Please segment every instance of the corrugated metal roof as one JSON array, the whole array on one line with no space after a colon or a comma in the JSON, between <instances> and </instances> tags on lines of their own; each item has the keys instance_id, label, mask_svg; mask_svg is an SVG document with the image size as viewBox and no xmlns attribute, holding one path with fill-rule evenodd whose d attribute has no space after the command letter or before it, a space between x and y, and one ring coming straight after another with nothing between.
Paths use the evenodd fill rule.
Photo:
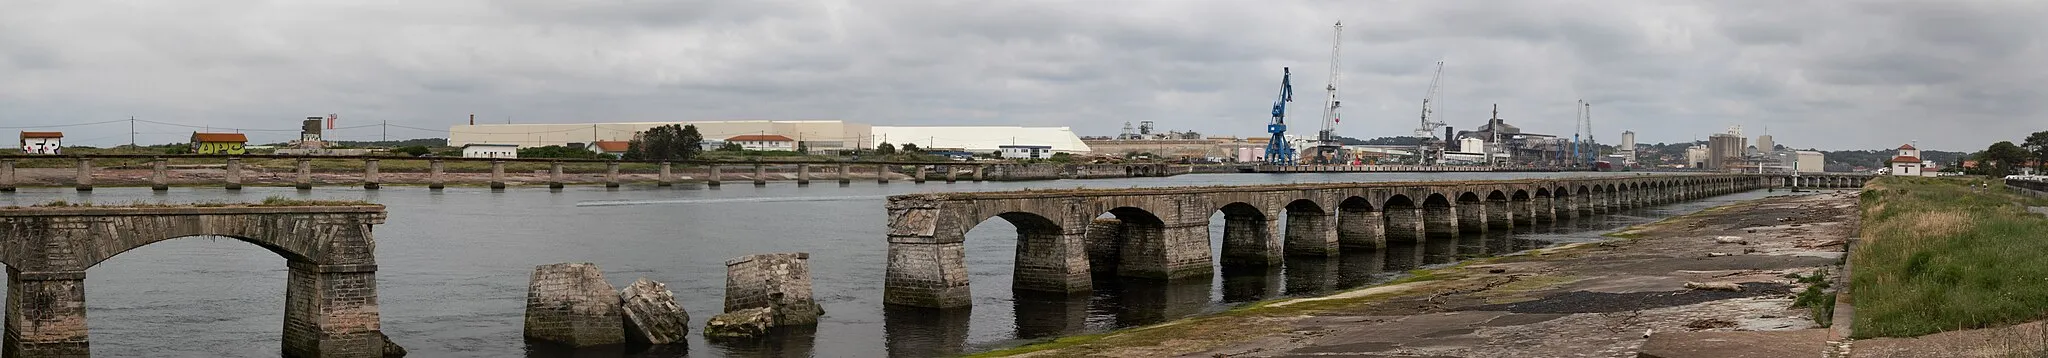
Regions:
<instances>
[{"instance_id":1,"label":"corrugated metal roof","mask_svg":"<svg viewBox=\"0 0 2048 358\"><path fill-rule=\"evenodd\" d=\"M247 139L245 135L241 133L204 133L194 132L192 138L192 142L196 143L205 142L239 142L246 143Z\"/></svg>"},{"instance_id":2,"label":"corrugated metal roof","mask_svg":"<svg viewBox=\"0 0 2048 358\"><path fill-rule=\"evenodd\" d=\"M1092 150L1069 127L976 126L875 126L870 128L876 142L886 141L892 143L914 143L921 147L944 148L958 148L969 151L982 152L995 151L1006 145L1042 145L1051 146L1053 151L1060 152L1085 153Z\"/></svg>"},{"instance_id":3,"label":"corrugated metal roof","mask_svg":"<svg viewBox=\"0 0 2048 358\"><path fill-rule=\"evenodd\" d=\"M725 140L729 142L734 141L795 141L794 139L780 135L738 135Z\"/></svg>"}]
</instances>

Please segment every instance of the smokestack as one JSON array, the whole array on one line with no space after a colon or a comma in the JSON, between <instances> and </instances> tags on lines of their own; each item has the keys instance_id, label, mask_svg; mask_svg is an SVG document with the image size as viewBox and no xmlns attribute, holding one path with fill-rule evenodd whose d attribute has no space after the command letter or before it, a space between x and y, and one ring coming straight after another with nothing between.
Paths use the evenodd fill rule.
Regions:
<instances>
[{"instance_id":1,"label":"smokestack","mask_svg":"<svg viewBox=\"0 0 2048 358\"><path fill-rule=\"evenodd\" d=\"M1445 147L1450 151L1461 151L1462 149L1458 140L1453 135L1454 131L1454 127L1446 125L1444 137Z\"/></svg>"},{"instance_id":2,"label":"smokestack","mask_svg":"<svg viewBox=\"0 0 2048 358\"><path fill-rule=\"evenodd\" d=\"M475 116L474 114L470 114L469 119L469 125L473 126L474 124L475 126L474 118L475 120Z\"/></svg>"}]
</instances>

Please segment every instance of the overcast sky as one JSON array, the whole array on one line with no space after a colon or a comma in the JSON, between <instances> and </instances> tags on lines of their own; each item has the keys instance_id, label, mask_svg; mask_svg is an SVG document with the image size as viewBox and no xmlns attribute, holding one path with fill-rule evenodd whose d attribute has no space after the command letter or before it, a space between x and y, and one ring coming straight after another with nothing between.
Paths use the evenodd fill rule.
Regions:
<instances>
[{"instance_id":1,"label":"overcast sky","mask_svg":"<svg viewBox=\"0 0 2048 358\"><path fill-rule=\"evenodd\" d=\"M1115 135L1125 121L1153 120L1161 130L1194 130L1209 135L1262 136L1283 67L1293 67L1296 97L1290 108L1293 132L1313 136L1324 104L1333 21L1344 21L1341 136L1374 137L1412 134L1435 61L1446 60L1436 115L1458 129L1483 125L1491 105L1526 132L1572 135L1577 100L1591 101L1594 134L1611 144L1629 129L1644 143L1688 141L1741 124L1746 136L1770 133L1787 146L1875 150L1918 139L1924 149L1971 150L2048 128L2040 114L2047 105L2047 1L1202 1L667 1L611 0L88 1L0 0L0 129L63 125L69 144L110 145L128 141L127 117L196 126L275 130L251 133L257 141L286 141L303 117L338 112L343 127L380 123L443 130L475 113L481 122L552 123L750 119L840 119L884 125L996 125L1069 126L1082 135ZM142 122L137 129L144 144L180 142L194 129ZM378 127L340 130L340 139L377 139ZM441 137L443 133L391 127L392 138Z\"/></svg>"}]
</instances>

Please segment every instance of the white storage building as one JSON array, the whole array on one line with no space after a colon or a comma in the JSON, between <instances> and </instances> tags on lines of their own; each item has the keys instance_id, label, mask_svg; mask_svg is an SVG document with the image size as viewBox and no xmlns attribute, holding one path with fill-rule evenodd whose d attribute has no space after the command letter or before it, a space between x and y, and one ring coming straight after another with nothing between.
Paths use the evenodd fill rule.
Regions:
<instances>
[{"instance_id":1,"label":"white storage building","mask_svg":"<svg viewBox=\"0 0 2048 358\"><path fill-rule=\"evenodd\" d=\"M1047 146L1050 153L1088 154L1091 150L1069 127L977 126L872 126L872 136L878 142L887 142L897 145L912 143L923 148L939 148L958 149L976 153L989 153L1001 150L1006 146Z\"/></svg>"}]
</instances>

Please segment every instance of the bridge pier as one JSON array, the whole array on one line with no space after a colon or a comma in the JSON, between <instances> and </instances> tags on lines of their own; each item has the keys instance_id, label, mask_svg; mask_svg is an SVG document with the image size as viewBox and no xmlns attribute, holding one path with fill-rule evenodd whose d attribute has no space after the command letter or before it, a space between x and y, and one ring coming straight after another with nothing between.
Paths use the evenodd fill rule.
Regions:
<instances>
[{"instance_id":1,"label":"bridge pier","mask_svg":"<svg viewBox=\"0 0 2048 358\"><path fill-rule=\"evenodd\" d=\"M85 271L24 272L8 266L8 289L7 311L9 316L5 321L4 351L7 357L88 357L90 353L87 326L84 285Z\"/></svg>"},{"instance_id":2,"label":"bridge pier","mask_svg":"<svg viewBox=\"0 0 2048 358\"><path fill-rule=\"evenodd\" d=\"M1399 207L1388 207L1383 213L1384 221L1384 237L1389 244L1396 243L1414 244L1419 246L1426 238L1426 230L1427 222L1425 218L1426 214L1422 208L1410 207L1403 208Z\"/></svg>"},{"instance_id":3,"label":"bridge pier","mask_svg":"<svg viewBox=\"0 0 2048 358\"><path fill-rule=\"evenodd\" d=\"M1603 192L1593 192L1589 197L1585 207L1587 216L1609 213L1609 209L1607 205L1609 197Z\"/></svg>"},{"instance_id":4,"label":"bridge pier","mask_svg":"<svg viewBox=\"0 0 2048 358\"><path fill-rule=\"evenodd\" d=\"M975 165L973 170L972 177L972 181L978 182L985 181L985 165Z\"/></svg>"},{"instance_id":5,"label":"bridge pier","mask_svg":"<svg viewBox=\"0 0 2048 358\"><path fill-rule=\"evenodd\" d=\"M443 177L444 166L442 161L438 159L429 160L429 190L435 190L444 189L445 185L445 181Z\"/></svg>"},{"instance_id":6,"label":"bridge pier","mask_svg":"<svg viewBox=\"0 0 2048 358\"><path fill-rule=\"evenodd\" d=\"M957 172L953 165L944 165L940 167L945 171L945 182L949 184L957 182Z\"/></svg>"},{"instance_id":7,"label":"bridge pier","mask_svg":"<svg viewBox=\"0 0 2048 358\"><path fill-rule=\"evenodd\" d=\"M0 159L0 192L12 192L16 191L15 162L13 159Z\"/></svg>"},{"instance_id":8,"label":"bridge pier","mask_svg":"<svg viewBox=\"0 0 2048 358\"><path fill-rule=\"evenodd\" d=\"M764 186L767 184L767 180L765 166L757 163L753 165L753 171L752 182L754 186Z\"/></svg>"},{"instance_id":9,"label":"bridge pier","mask_svg":"<svg viewBox=\"0 0 2048 358\"><path fill-rule=\"evenodd\" d=\"M607 188L615 188L620 187L621 184L619 178L619 163L607 161L604 186Z\"/></svg>"},{"instance_id":10,"label":"bridge pier","mask_svg":"<svg viewBox=\"0 0 2048 358\"><path fill-rule=\"evenodd\" d=\"M707 166L706 185L712 187L717 187L721 185L722 174L719 165L713 164L708 164Z\"/></svg>"},{"instance_id":11,"label":"bridge pier","mask_svg":"<svg viewBox=\"0 0 2048 358\"><path fill-rule=\"evenodd\" d=\"M565 185L563 175L563 165L559 162L551 162L550 165L549 177L547 185L550 189L559 189L564 188Z\"/></svg>"},{"instance_id":12,"label":"bridge pier","mask_svg":"<svg viewBox=\"0 0 2048 358\"><path fill-rule=\"evenodd\" d=\"M1275 266L1282 263L1284 254L1282 241L1272 239L1272 233L1277 232L1280 227L1280 221L1263 215L1254 210L1246 212L1224 212L1225 219L1221 264L1227 267L1260 267Z\"/></svg>"},{"instance_id":13,"label":"bridge pier","mask_svg":"<svg viewBox=\"0 0 2048 358\"><path fill-rule=\"evenodd\" d=\"M1013 290L1061 293L1085 292L1092 290L1089 231L1092 226L1068 225L1053 227L1025 224L1028 228L1020 228L1017 240L1016 266L1013 273Z\"/></svg>"},{"instance_id":14,"label":"bridge pier","mask_svg":"<svg viewBox=\"0 0 2048 358\"><path fill-rule=\"evenodd\" d=\"M1284 253L1288 256L1335 256L1339 253L1340 238L1335 216L1327 211L1312 208L1300 209L1290 208L1286 216L1286 223Z\"/></svg>"},{"instance_id":15,"label":"bridge pier","mask_svg":"<svg viewBox=\"0 0 2048 358\"><path fill-rule=\"evenodd\" d=\"M1377 251L1386 247L1385 221L1382 212L1373 211L1365 207L1352 208L1340 206L1337 216L1337 235L1340 249L1347 251L1354 250Z\"/></svg>"},{"instance_id":16,"label":"bridge pier","mask_svg":"<svg viewBox=\"0 0 2048 358\"><path fill-rule=\"evenodd\" d=\"M76 172L75 189L82 192L93 190L92 163L92 158L78 158L75 165Z\"/></svg>"},{"instance_id":17,"label":"bridge pier","mask_svg":"<svg viewBox=\"0 0 2048 358\"><path fill-rule=\"evenodd\" d=\"M665 187L672 186L674 181L672 162L664 161L659 163L659 169L657 177L657 187Z\"/></svg>"},{"instance_id":18,"label":"bridge pier","mask_svg":"<svg viewBox=\"0 0 2048 358\"><path fill-rule=\"evenodd\" d=\"M1512 214L1510 220L1511 222L1509 226L1529 226L1534 224L1535 218L1534 207L1530 201L1526 200L1519 200L1515 201L1511 201L1507 203L1509 210Z\"/></svg>"},{"instance_id":19,"label":"bridge pier","mask_svg":"<svg viewBox=\"0 0 2048 358\"><path fill-rule=\"evenodd\" d=\"M920 164L918 165L914 165L913 183L917 184L921 184L927 182L927 171L925 165Z\"/></svg>"},{"instance_id":20,"label":"bridge pier","mask_svg":"<svg viewBox=\"0 0 2048 358\"><path fill-rule=\"evenodd\" d=\"M490 162L490 172L489 187L492 189L503 189L507 186L504 180L503 161L494 160Z\"/></svg>"},{"instance_id":21,"label":"bridge pier","mask_svg":"<svg viewBox=\"0 0 2048 358\"><path fill-rule=\"evenodd\" d=\"M851 180L851 176L850 165L845 163L838 163L835 173L839 183L843 185L850 184Z\"/></svg>"},{"instance_id":22,"label":"bridge pier","mask_svg":"<svg viewBox=\"0 0 2048 358\"><path fill-rule=\"evenodd\" d=\"M240 190L242 186L241 164L238 158L231 157L226 159L224 180L225 178L225 188L228 190Z\"/></svg>"},{"instance_id":23,"label":"bridge pier","mask_svg":"<svg viewBox=\"0 0 2048 358\"><path fill-rule=\"evenodd\" d=\"M157 158L152 161L151 187L153 191L164 191L168 190L167 166L167 160L161 158Z\"/></svg>"},{"instance_id":24,"label":"bridge pier","mask_svg":"<svg viewBox=\"0 0 2048 358\"><path fill-rule=\"evenodd\" d=\"M294 188L301 190L307 190L312 189L312 184L310 163L310 159L303 158L295 159L295 171Z\"/></svg>"},{"instance_id":25,"label":"bridge pier","mask_svg":"<svg viewBox=\"0 0 2048 358\"><path fill-rule=\"evenodd\" d=\"M889 182L890 166L886 164L877 165L876 175L877 175L877 184L886 184Z\"/></svg>"},{"instance_id":26,"label":"bridge pier","mask_svg":"<svg viewBox=\"0 0 2048 358\"><path fill-rule=\"evenodd\" d=\"M1455 237L1461 232L1459 223L1461 217L1456 208L1444 204L1444 206L1424 206L1422 216L1426 236L1431 238L1442 237Z\"/></svg>"},{"instance_id":27,"label":"bridge pier","mask_svg":"<svg viewBox=\"0 0 2048 358\"><path fill-rule=\"evenodd\" d=\"M1488 221L1489 215L1485 202L1459 202L1455 210L1456 214L1456 233L1485 233L1489 226Z\"/></svg>"},{"instance_id":28,"label":"bridge pier","mask_svg":"<svg viewBox=\"0 0 2048 358\"><path fill-rule=\"evenodd\" d=\"M307 261L292 260L287 263L289 270L288 278L283 351L286 356L307 357L378 357L383 355L385 339L380 329L375 277L376 265L325 265Z\"/></svg>"},{"instance_id":29,"label":"bridge pier","mask_svg":"<svg viewBox=\"0 0 2048 358\"><path fill-rule=\"evenodd\" d=\"M370 190L380 189L381 181L379 170L379 159L366 159L365 162L364 188Z\"/></svg>"},{"instance_id":30,"label":"bridge pier","mask_svg":"<svg viewBox=\"0 0 2048 358\"><path fill-rule=\"evenodd\" d=\"M1511 229L1514 225L1515 221L1513 213L1509 207L1509 202L1505 201L1485 201L1486 208L1485 213L1485 221L1489 230L1498 229Z\"/></svg>"},{"instance_id":31,"label":"bridge pier","mask_svg":"<svg viewBox=\"0 0 2048 358\"><path fill-rule=\"evenodd\" d=\"M810 164L797 164L797 185L802 186L809 185L811 177L810 172Z\"/></svg>"},{"instance_id":32,"label":"bridge pier","mask_svg":"<svg viewBox=\"0 0 2048 358\"><path fill-rule=\"evenodd\" d=\"M1556 206L1556 201L1553 197L1547 196L1539 196L1532 199L1531 206L1533 223L1551 223L1557 221L1555 204Z\"/></svg>"}]
</instances>

